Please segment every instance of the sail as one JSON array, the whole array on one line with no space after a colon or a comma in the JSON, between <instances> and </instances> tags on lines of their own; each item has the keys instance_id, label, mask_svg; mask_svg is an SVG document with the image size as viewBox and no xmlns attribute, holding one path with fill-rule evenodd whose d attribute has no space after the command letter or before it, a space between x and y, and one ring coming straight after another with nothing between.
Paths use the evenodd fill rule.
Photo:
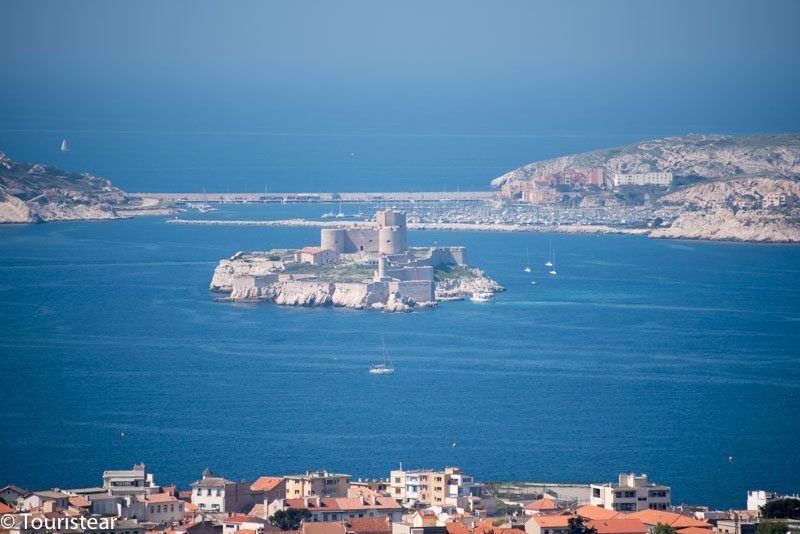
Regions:
<instances>
[{"instance_id":1,"label":"sail","mask_svg":"<svg viewBox=\"0 0 800 534\"><path fill-rule=\"evenodd\" d=\"M63 152L67 152L70 151L70 148L68 143L66 139L62 139L61 147L61 151Z\"/></svg>"}]
</instances>

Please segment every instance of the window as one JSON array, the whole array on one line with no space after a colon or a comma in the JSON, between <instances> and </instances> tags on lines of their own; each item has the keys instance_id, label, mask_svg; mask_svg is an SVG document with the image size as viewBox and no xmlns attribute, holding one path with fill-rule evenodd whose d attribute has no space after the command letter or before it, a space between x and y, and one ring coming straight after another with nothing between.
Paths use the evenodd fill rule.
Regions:
<instances>
[{"instance_id":1,"label":"window","mask_svg":"<svg viewBox=\"0 0 800 534\"><path fill-rule=\"evenodd\" d=\"M221 496L221 491L222 490L218 489L216 491L216 496Z\"/></svg>"},{"instance_id":2,"label":"window","mask_svg":"<svg viewBox=\"0 0 800 534\"><path fill-rule=\"evenodd\" d=\"M212 494L211 489L207 489L207 496L211 496Z\"/></svg>"},{"instance_id":3,"label":"window","mask_svg":"<svg viewBox=\"0 0 800 534\"><path fill-rule=\"evenodd\" d=\"M395 494L401 494L401 489L399 488L395 488Z\"/></svg>"},{"instance_id":4,"label":"window","mask_svg":"<svg viewBox=\"0 0 800 534\"><path fill-rule=\"evenodd\" d=\"M593 496L599 498L600 496L600 489L598 488L593 488Z\"/></svg>"}]
</instances>

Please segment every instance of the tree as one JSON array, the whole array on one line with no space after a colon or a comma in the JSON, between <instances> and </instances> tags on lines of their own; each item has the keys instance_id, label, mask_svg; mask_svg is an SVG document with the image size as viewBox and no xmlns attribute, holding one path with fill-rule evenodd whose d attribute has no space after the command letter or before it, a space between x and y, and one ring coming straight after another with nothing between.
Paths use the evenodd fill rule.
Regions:
<instances>
[{"instance_id":1,"label":"tree","mask_svg":"<svg viewBox=\"0 0 800 534\"><path fill-rule=\"evenodd\" d=\"M568 520L569 530L569 534L596 534L596 529L592 527L587 527L583 522L583 518L579 516L572 517Z\"/></svg>"},{"instance_id":2,"label":"tree","mask_svg":"<svg viewBox=\"0 0 800 534\"><path fill-rule=\"evenodd\" d=\"M787 524L779 521L766 521L758 524L756 534L788 534L788 529Z\"/></svg>"},{"instance_id":3,"label":"tree","mask_svg":"<svg viewBox=\"0 0 800 534\"><path fill-rule=\"evenodd\" d=\"M311 514L308 509L301 509L289 508L285 510L280 510L268 519L271 525L281 529L282 531L293 530L298 530L304 520L309 518Z\"/></svg>"},{"instance_id":4,"label":"tree","mask_svg":"<svg viewBox=\"0 0 800 534\"><path fill-rule=\"evenodd\" d=\"M800 519L800 499L790 498L782 498L768 502L760 508L761 516L765 518L782 519Z\"/></svg>"},{"instance_id":5,"label":"tree","mask_svg":"<svg viewBox=\"0 0 800 534\"><path fill-rule=\"evenodd\" d=\"M662 523L657 523L654 527L651 534L676 534L676 531L670 525Z\"/></svg>"}]
</instances>

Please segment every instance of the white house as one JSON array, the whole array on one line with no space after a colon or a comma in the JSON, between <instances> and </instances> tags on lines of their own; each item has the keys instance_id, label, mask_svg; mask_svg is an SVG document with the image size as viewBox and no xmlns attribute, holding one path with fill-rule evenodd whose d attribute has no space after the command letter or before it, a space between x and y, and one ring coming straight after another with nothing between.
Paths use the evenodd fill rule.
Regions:
<instances>
[{"instance_id":1,"label":"white house","mask_svg":"<svg viewBox=\"0 0 800 534\"><path fill-rule=\"evenodd\" d=\"M248 482L244 481L238 483L216 476L207 468L203 473L201 479L191 484L192 491L191 502L203 511L208 511L224 513L242 512L250 509L255 503L256 496L262 493L252 491Z\"/></svg>"},{"instance_id":2,"label":"white house","mask_svg":"<svg viewBox=\"0 0 800 534\"><path fill-rule=\"evenodd\" d=\"M671 487L648 482L647 475L643 474L638 476L633 473L623 473L619 475L618 483L591 484L591 493L590 504L619 512L634 512L647 509L658 510L668 510L671 505Z\"/></svg>"}]
</instances>

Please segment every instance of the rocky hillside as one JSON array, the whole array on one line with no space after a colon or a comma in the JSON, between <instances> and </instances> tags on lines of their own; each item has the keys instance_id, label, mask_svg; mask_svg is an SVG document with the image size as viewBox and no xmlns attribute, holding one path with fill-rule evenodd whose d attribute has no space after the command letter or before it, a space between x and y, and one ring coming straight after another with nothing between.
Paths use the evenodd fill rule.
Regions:
<instances>
[{"instance_id":1,"label":"rocky hillside","mask_svg":"<svg viewBox=\"0 0 800 534\"><path fill-rule=\"evenodd\" d=\"M87 173L75 173L64 171L52 166L15 162L0 151L0 223L21 223L60 220L95 219L104 219L117 218L113 207L125 201L125 194L105 179L95 177Z\"/></svg>"},{"instance_id":2,"label":"rocky hillside","mask_svg":"<svg viewBox=\"0 0 800 534\"><path fill-rule=\"evenodd\" d=\"M121 189L114 187L110 181L87 173L77 173L65 171L52 166L15 162L0 151L0 223L28 223L69 220L113 219L138 215L163 215L173 212L170 208L160 205L158 201L148 199L131 201Z\"/></svg>"},{"instance_id":3,"label":"rocky hillside","mask_svg":"<svg viewBox=\"0 0 800 534\"><path fill-rule=\"evenodd\" d=\"M764 177L800 177L800 135L796 134L780 135L740 136L716 135L690 135L673 137L604 149L532 163L503 175L493 180L491 184L498 187L509 181L527 181L535 176L568 168L583 170L602 167L608 173L672 172L676 177L697 177L712 180L753 175Z\"/></svg>"},{"instance_id":4,"label":"rocky hillside","mask_svg":"<svg viewBox=\"0 0 800 534\"><path fill-rule=\"evenodd\" d=\"M683 206L686 210L669 227L655 229L650 233L650 237L724 240L758 242L800 242L800 182L788 179L759 178L724 180L695 185L664 196L659 199L659 204Z\"/></svg>"}]
</instances>

